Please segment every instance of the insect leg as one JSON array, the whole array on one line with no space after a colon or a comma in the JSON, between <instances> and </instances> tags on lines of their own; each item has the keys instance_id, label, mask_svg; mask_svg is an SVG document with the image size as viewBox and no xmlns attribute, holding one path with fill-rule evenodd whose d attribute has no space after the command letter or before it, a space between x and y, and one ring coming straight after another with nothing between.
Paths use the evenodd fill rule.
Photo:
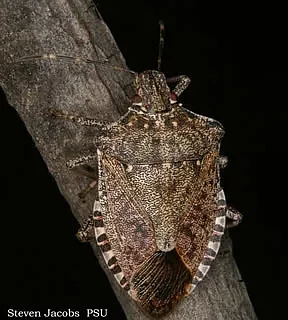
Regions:
<instances>
[{"instance_id":1,"label":"insect leg","mask_svg":"<svg viewBox=\"0 0 288 320\"><path fill-rule=\"evenodd\" d=\"M166 80L168 84L171 83L177 83L177 84L174 89L175 90L172 90L176 95L178 97L182 94L184 90L188 87L191 81L189 77L185 75L181 75L179 76L168 78Z\"/></svg>"},{"instance_id":2,"label":"insect leg","mask_svg":"<svg viewBox=\"0 0 288 320\"><path fill-rule=\"evenodd\" d=\"M89 154L91 155L84 156L71 160L67 161L66 165L69 169L73 169L76 173L86 176L93 179L93 181L89 183L87 187L78 194L78 195L80 199L84 199L88 193L96 187L98 183L98 176L97 172L93 171L93 169L89 166L87 166L88 161L89 162L97 159L97 155L95 154Z\"/></svg>"},{"instance_id":3,"label":"insect leg","mask_svg":"<svg viewBox=\"0 0 288 320\"><path fill-rule=\"evenodd\" d=\"M231 206L227 206L226 213L227 220L226 227L229 228L236 226L240 223L243 217L241 213L232 207Z\"/></svg>"},{"instance_id":4,"label":"insect leg","mask_svg":"<svg viewBox=\"0 0 288 320\"><path fill-rule=\"evenodd\" d=\"M94 154L90 154L73 159L71 159L66 162L66 166L70 169L74 169L74 168L88 164L89 162L96 161L97 159L97 155L95 152Z\"/></svg>"},{"instance_id":5,"label":"insect leg","mask_svg":"<svg viewBox=\"0 0 288 320\"><path fill-rule=\"evenodd\" d=\"M94 222L93 215L90 215L83 225L78 231L76 235L79 241L84 242L89 242L94 240L95 242L94 224Z\"/></svg>"},{"instance_id":6,"label":"insect leg","mask_svg":"<svg viewBox=\"0 0 288 320\"><path fill-rule=\"evenodd\" d=\"M78 195L80 199L84 199L88 193L94 189L97 185L98 184L98 180L94 180L90 183L89 183L87 187L78 194Z\"/></svg>"},{"instance_id":7,"label":"insect leg","mask_svg":"<svg viewBox=\"0 0 288 320\"><path fill-rule=\"evenodd\" d=\"M221 169L223 169L227 166L228 162L228 157L226 156L220 156L219 159L219 165Z\"/></svg>"},{"instance_id":8,"label":"insect leg","mask_svg":"<svg viewBox=\"0 0 288 320\"><path fill-rule=\"evenodd\" d=\"M88 163L97 160L97 156L95 152L95 154L89 154L85 156L82 156L78 158L72 159L66 162L66 166L70 169L76 169L78 173L89 177L93 179L93 180L85 189L81 191L78 195L80 199L84 199L87 194L97 186L98 177L92 174L90 170L83 168ZM101 123L94 119L85 118L76 116L63 111L50 108L49 111L53 116L66 120L79 123L81 125L94 126L98 126L103 127L105 123Z\"/></svg>"},{"instance_id":9,"label":"insect leg","mask_svg":"<svg viewBox=\"0 0 288 320\"><path fill-rule=\"evenodd\" d=\"M60 119L72 122L79 124L83 126L88 126L99 127L99 129L100 129L107 125L107 124L104 123L92 118L81 117L77 115L71 114L70 114L67 112L62 110L51 108L49 108L48 111L52 116Z\"/></svg>"}]
</instances>

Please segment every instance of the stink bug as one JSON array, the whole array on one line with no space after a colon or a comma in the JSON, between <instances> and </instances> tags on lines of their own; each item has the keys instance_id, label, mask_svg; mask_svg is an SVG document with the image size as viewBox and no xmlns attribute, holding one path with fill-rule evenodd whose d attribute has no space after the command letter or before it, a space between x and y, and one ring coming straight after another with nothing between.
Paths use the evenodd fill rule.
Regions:
<instances>
[{"instance_id":1,"label":"stink bug","mask_svg":"<svg viewBox=\"0 0 288 320\"><path fill-rule=\"evenodd\" d=\"M148 70L136 75L136 94L132 99L128 112L116 122L105 124L93 119L68 114L61 111L52 110L53 114L57 117L97 128L98 136L94 153L67 162L71 169L97 159L98 177L82 194L82 196L97 185L98 189L92 215L78 232L78 238L82 241L97 241L107 265L114 275L120 286L151 316L160 317L172 310L182 297L191 293L207 273L218 252L226 224L236 225L242 217L236 210L227 207L223 190L220 184L220 168L225 166L227 159L219 155L220 144L224 133L222 125L216 120L196 114L183 108L177 99L191 82L187 75L168 79L159 71ZM168 86L168 83L177 83L172 92ZM161 55L157 62L160 67Z\"/></svg>"},{"instance_id":2,"label":"stink bug","mask_svg":"<svg viewBox=\"0 0 288 320\"><path fill-rule=\"evenodd\" d=\"M170 311L181 298L190 293L205 276L217 254L226 223L226 217L237 223L240 216L236 211L227 208L224 193L220 185L219 169L226 161L219 156L220 141L224 133L223 125L212 119L196 114L185 109L175 100L176 94L170 91L163 74L157 71L145 71L137 76L137 93L127 114L118 121L107 125L98 124L92 120L56 113L61 117L87 124L92 123L100 128L100 135L96 142L98 165L98 195L94 205L93 215L79 231L77 236L83 241L96 239L108 267L114 274L117 281L142 308L152 316L161 316ZM68 162L71 168L88 160L82 158L78 161ZM183 87L183 80L188 83L187 77L181 77L179 87ZM95 153L90 159L96 158Z\"/></svg>"}]
</instances>

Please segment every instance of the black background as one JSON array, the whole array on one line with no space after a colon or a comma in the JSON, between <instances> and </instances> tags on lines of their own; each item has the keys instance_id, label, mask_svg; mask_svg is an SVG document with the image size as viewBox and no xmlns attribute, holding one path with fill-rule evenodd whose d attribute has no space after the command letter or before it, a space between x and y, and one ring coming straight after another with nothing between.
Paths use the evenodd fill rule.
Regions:
<instances>
[{"instance_id":1,"label":"black background","mask_svg":"<svg viewBox=\"0 0 288 320\"><path fill-rule=\"evenodd\" d=\"M287 105L287 40L284 7L262 5L251 7L250 3L202 5L201 7L191 1L123 1L100 1L98 7L116 40L130 69L137 71L156 68L159 36L158 19L164 19L166 27L165 45L162 70L168 76L185 74L192 78L192 83L180 100L195 112L218 119L224 126L226 131L222 146L223 153L229 157L229 165L223 173L223 183L228 202L244 214L244 222L230 233L234 243L234 255L259 319L284 319L286 280L285 267L287 256L284 235L287 219ZM1 213L9 219L1 223L5 238L3 244L8 250L3 260L5 267L5 303L7 307L25 310L44 310L48 308L83 310L87 308L109 308L109 319L125 319L121 309L114 297L104 273L98 265L89 245L80 244L74 236L79 226L70 212L24 126L14 110L8 105L2 92L1 97L1 182L2 188Z\"/></svg>"}]
</instances>

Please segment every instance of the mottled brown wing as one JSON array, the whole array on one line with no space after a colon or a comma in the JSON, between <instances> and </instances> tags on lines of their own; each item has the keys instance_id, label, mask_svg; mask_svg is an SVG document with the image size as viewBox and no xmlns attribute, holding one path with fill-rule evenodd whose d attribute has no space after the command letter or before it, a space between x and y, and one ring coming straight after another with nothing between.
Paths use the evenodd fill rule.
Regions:
<instances>
[{"instance_id":1,"label":"mottled brown wing","mask_svg":"<svg viewBox=\"0 0 288 320\"><path fill-rule=\"evenodd\" d=\"M128 282L137 268L141 264L152 256L156 249L153 226L151 220L138 203L133 191L133 188L127 179L125 168L123 164L114 158L110 157L103 153L99 152L99 197L105 230L113 251L120 266Z\"/></svg>"},{"instance_id":2,"label":"mottled brown wing","mask_svg":"<svg viewBox=\"0 0 288 320\"><path fill-rule=\"evenodd\" d=\"M202 208L192 210L186 217L181 226L179 230L177 245L176 249L183 261L190 271L193 276L195 275L201 262L208 247L208 244L212 235L215 224L216 217L217 211L215 210L212 211L208 208L202 207Z\"/></svg>"},{"instance_id":3,"label":"mottled brown wing","mask_svg":"<svg viewBox=\"0 0 288 320\"><path fill-rule=\"evenodd\" d=\"M219 167L217 162L218 156L218 151L214 151L206 155L201 165L200 176L201 186L193 205L183 220L179 227L176 250L191 273L193 277L198 270L199 266L203 260L213 233L216 222L216 219L222 211L222 208L219 208L218 195L220 191L219 176Z\"/></svg>"}]
</instances>

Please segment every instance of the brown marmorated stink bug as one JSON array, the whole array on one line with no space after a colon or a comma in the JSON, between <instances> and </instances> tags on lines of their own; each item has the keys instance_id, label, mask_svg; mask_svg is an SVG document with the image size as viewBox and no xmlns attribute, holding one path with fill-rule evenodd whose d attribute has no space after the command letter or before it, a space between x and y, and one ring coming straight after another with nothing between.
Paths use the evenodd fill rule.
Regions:
<instances>
[{"instance_id":1,"label":"brown marmorated stink bug","mask_svg":"<svg viewBox=\"0 0 288 320\"><path fill-rule=\"evenodd\" d=\"M116 122L104 124L94 119L84 118L54 110L54 116L84 125L97 127L99 133L95 153L68 161L68 167L73 168L97 159L98 163L98 180L91 183L90 189L99 184L92 215L78 232L78 238L82 241L96 241L102 252L105 262L122 288L151 316L160 317L169 312L182 297L190 294L205 276L217 254L225 227L239 224L242 214L226 205L225 195L220 183L220 168L226 166L227 158L219 155L220 143L224 133L222 125L216 120L196 114L183 108L177 99L190 83L190 79L186 75L168 79L159 71L145 71L136 75L137 94L133 98L128 112ZM172 92L167 83L177 83ZM161 62L161 56L158 60L158 69Z\"/></svg>"}]
</instances>

